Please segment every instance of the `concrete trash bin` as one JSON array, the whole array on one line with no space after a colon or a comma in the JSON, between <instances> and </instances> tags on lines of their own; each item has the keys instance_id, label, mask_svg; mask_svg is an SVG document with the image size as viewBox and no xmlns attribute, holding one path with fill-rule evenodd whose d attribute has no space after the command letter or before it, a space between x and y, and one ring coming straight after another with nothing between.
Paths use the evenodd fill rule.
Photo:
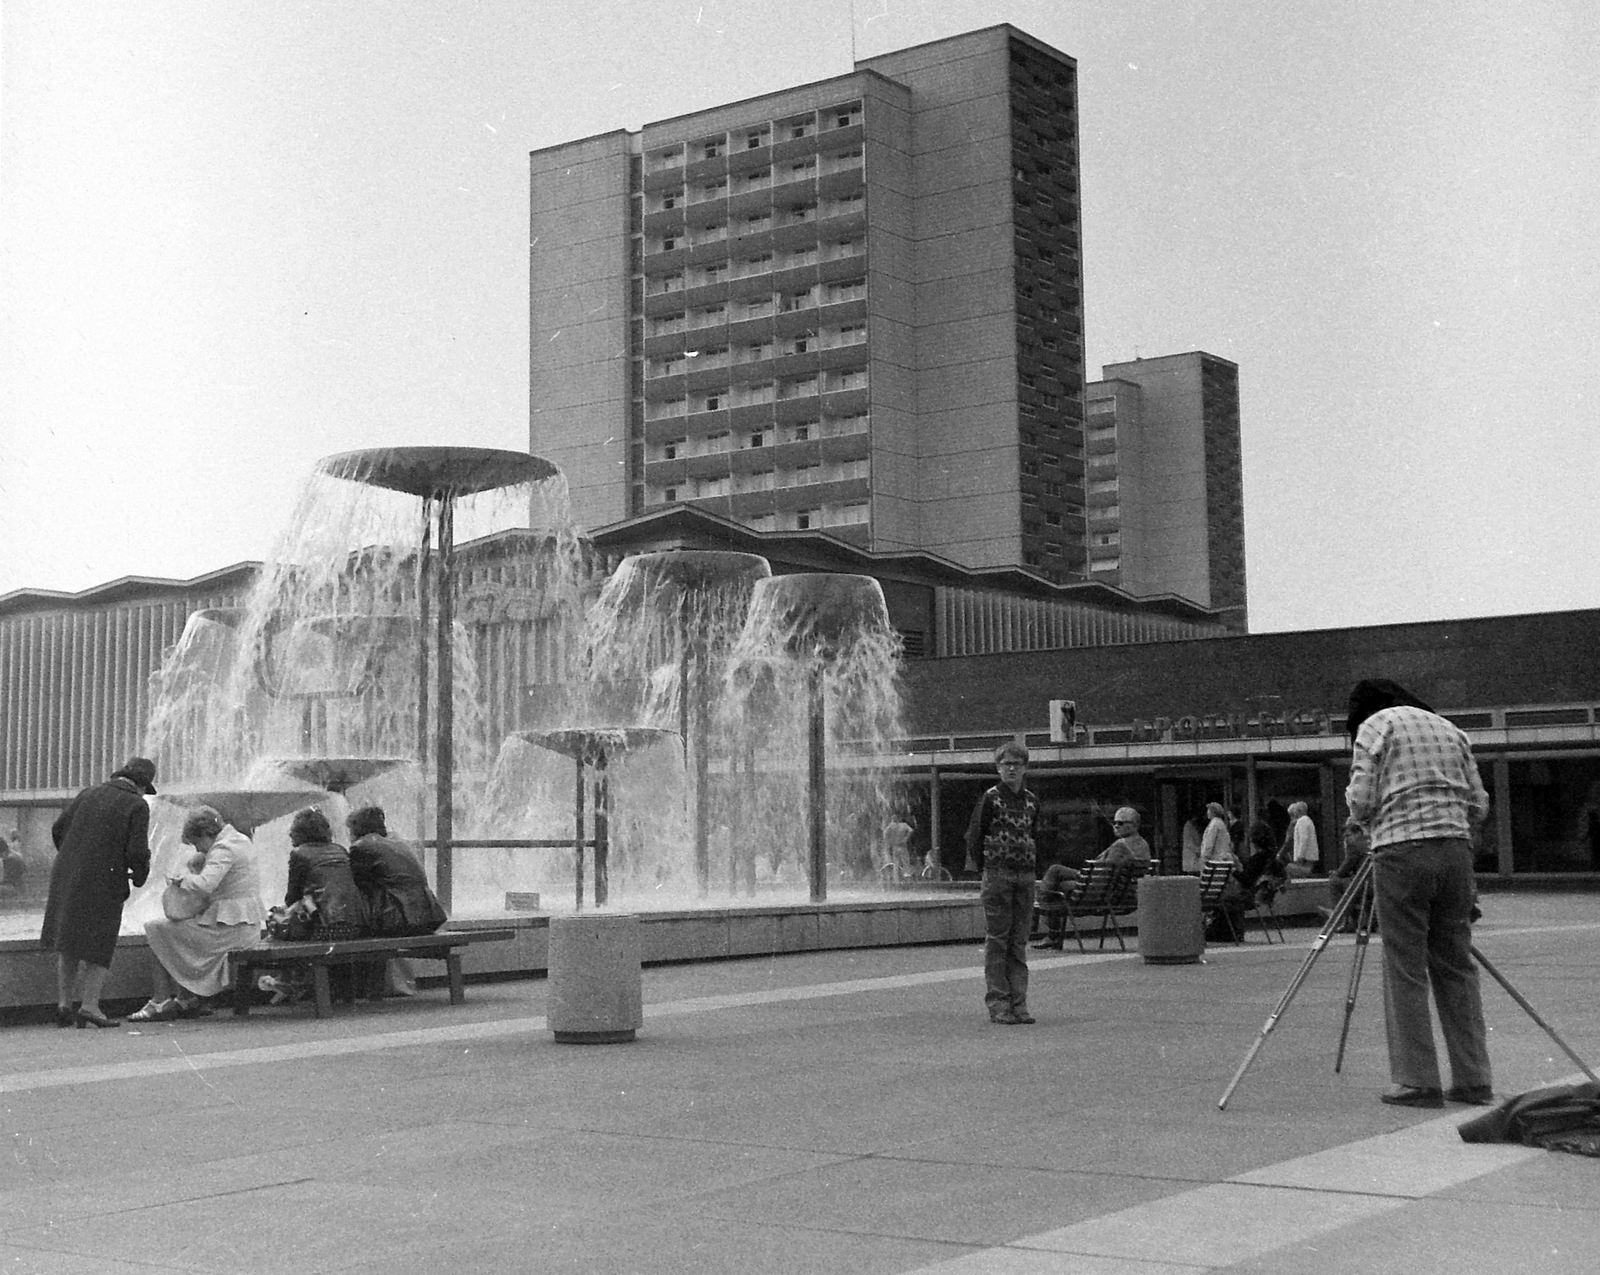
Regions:
<instances>
[{"instance_id":1,"label":"concrete trash bin","mask_svg":"<svg viewBox=\"0 0 1600 1275\"><path fill-rule=\"evenodd\" d=\"M621 914L594 914L551 918L549 926L547 965L547 1025L558 1043L598 1044L631 1041L642 1024L641 941L638 916Z\"/></svg>"},{"instance_id":2,"label":"concrete trash bin","mask_svg":"<svg viewBox=\"0 0 1600 1275\"><path fill-rule=\"evenodd\" d=\"M1143 877L1138 883L1138 940L1140 953L1146 963L1171 964L1199 962L1205 947L1199 878L1191 876Z\"/></svg>"}]
</instances>

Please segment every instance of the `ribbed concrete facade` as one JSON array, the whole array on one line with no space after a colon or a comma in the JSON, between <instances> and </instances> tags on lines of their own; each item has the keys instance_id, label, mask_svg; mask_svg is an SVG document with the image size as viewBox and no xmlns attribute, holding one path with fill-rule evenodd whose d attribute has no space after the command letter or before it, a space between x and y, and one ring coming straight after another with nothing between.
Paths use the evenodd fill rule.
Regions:
<instances>
[{"instance_id":1,"label":"ribbed concrete facade","mask_svg":"<svg viewBox=\"0 0 1600 1275\"><path fill-rule=\"evenodd\" d=\"M178 642L191 611L236 605L254 572L249 567L229 569L191 582L129 580L58 600L36 594L15 611L0 613L0 790L12 798L66 795L99 780L141 748L150 706L150 682L166 650Z\"/></svg>"}]
</instances>

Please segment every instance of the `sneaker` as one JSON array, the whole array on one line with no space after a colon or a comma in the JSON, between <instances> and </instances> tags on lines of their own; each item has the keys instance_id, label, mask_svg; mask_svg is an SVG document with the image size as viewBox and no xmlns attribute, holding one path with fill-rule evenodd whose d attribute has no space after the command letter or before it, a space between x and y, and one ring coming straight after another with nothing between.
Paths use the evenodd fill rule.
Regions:
<instances>
[{"instance_id":1,"label":"sneaker","mask_svg":"<svg viewBox=\"0 0 1600 1275\"><path fill-rule=\"evenodd\" d=\"M1021 1021L1010 1009L990 1013L991 1022L1000 1025L1019 1025Z\"/></svg>"},{"instance_id":2,"label":"sneaker","mask_svg":"<svg viewBox=\"0 0 1600 1275\"><path fill-rule=\"evenodd\" d=\"M1025 1008L1012 1010L1012 1018L1019 1024L1026 1025L1033 1025L1037 1020Z\"/></svg>"},{"instance_id":3,"label":"sneaker","mask_svg":"<svg viewBox=\"0 0 1600 1275\"><path fill-rule=\"evenodd\" d=\"M1491 1105L1494 1100L1492 1086L1454 1086L1445 1091L1445 1098L1450 1102L1476 1106Z\"/></svg>"},{"instance_id":4,"label":"sneaker","mask_svg":"<svg viewBox=\"0 0 1600 1275\"><path fill-rule=\"evenodd\" d=\"M1445 1099L1439 1089L1407 1086L1397 1086L1396 1088L1381 1095L1379 1100L1385 1104L1417 1108L1443 1108Z\"/></svg>"}]
</instances>

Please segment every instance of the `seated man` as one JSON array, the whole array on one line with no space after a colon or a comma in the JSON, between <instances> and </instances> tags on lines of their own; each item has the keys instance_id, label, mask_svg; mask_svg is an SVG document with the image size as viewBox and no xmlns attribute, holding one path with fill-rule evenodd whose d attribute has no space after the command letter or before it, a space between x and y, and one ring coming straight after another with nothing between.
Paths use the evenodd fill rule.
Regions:
<instances>
[{"instance_id":1,"label":"seated man","mask_svg":"<svg viewBox=\"0 0 1600 1275\"><path fill-rule=\"evenodd\" d=\"M402 840L388 836L385 813L380 806L366 806L352 812L345 821L350 838L349 862L356 885L368 904L374 936L431 935L449 918L428 884L424 864L415 850ZM410 961L400 957L389 961L368 963L364 979L369 992L380 990L397 995L415 995L416 984Z\"/></svg>"},{"instance_id":2,"label":"seated man","mask_svg":"<svg viewBox=\"0 0 1600 1275\"><path fill-rule=\"evenodd\" d=\"M1150 847L1138 831L1140 819L1138 811L1125 805L1117 810L1113 818L1113 827L1118 837L1093 862L1132 863L1147 872L1151 861ZM1057 863L1047 869L1043 880L1036 884L1036 921L1038 904L1056 902L1081 876L1080 871ZM1050 916L1050 930L1032 945L1037 948L1061 950L1064 944L1065 918L1057 911Z\"/></svg>"}]
</instances>

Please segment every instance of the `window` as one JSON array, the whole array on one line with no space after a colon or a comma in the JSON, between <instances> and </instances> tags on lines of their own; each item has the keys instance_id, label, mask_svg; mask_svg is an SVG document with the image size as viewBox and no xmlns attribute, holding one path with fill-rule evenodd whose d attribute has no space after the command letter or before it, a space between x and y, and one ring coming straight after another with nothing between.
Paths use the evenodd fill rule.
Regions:
<instances>
[{"instance_id":1,"label":"window","mask_svg":"<svg viewBox=\"0 0 1600 1275\"><path fill-rule=\"evenodd\" d=\"M768 134L765 129L749 131L744 138L746 149L758 149L768 144Z\"/></svg>"},{"instance_id":2,"label":"window","mask_svg":"<svg viewBox=\"0 0 1600 1275\"><path fill-rule=\"evenodd\" d=\"M809 440L815 427L815 422L804 422L791 427L789 431L789 442L801 442Z\"/></svg>"},{"instance_id":3,"label":"window","mask_svg":"<svg viewBox=\"0 0 1600 1275\"><path fill-rule=\"evenodd\" d=\"M827 348L864 343L867 337L865 324L856 323L823 330L823 343Z\"/></svg>"},{"instance_id":4,"label":"window","mask_svg":"<svg viewBox=\"0 0 1600 1275\"><path fill-rule=\"evenodd\" d=\"M1116 545L1120 543L1120 534L1116 532L1094 534L1091 539L1091 543L1096 546L1105 546Z\"/></svg>"},{"instance_id":5,"label":"window","mask_svg":"<svg viewBox=\"0 0 1600 1275\"><path fill-rule=\"evenodd\" d=\"M824 289L823 304L838 304L865 298L866 285L864 280L842 283L830 284Z\"/></svg>"},{"instance_id":6,"label":"window","mask_svg":"<svg viewBox=\"0 0 1600 1275\"><path fill-rule=\"evenodd\" d=\"M1023 475L1036 477L1039 473L1039 467L1036 462L1029 460L1023 460L1021 463L1021 471Z\"/></svg>"},{"instance_id":7,"label":"window","mask_svg":"<svg viewBox=\"0 0 1600 1275\"><path fill-rule=\"evenodd\" d=\"M712 478L702 478L697 485L697 497L706 498L726 496L729 491L729 477L724 475Z\"/></svg>"},{"instance_id":8,"label":"window","mask_svg":"<svg viewBox=\"0 0 1600 1275\"><path fill-rule=\"evenodd\" d=\"M863 389L867 386L867 374L865 370L854 370L852 371L830 371L826 373L823 387L826 392L834 392L850 390Z\"/></svg>"},{"instance_id":9,"label":"window","mask_svg":"<svg viewBox=\"0 0 1600 1275\"><path fill-rule=\"evenodd\" d=\"M776 531L776 515L772 513L767 513L749 519L747 525L751 528L758 531Z\"/></svg>"},{"instance_id":10,"label":"window","mask_svg":"<svg viewBox=\"0 0 1600 1275\"><path fill-rule=\"evenodd\" d=\"M772 490L775 486L775 470L767 469L754 472L743 477L739 483L739 490L749 492L755 492Z\"/></svg>"},{"instance_id":11,"label":"window","mask_svg":"<svg viewBox=\"0 0 1600 1275\"><path fill-rule=\"evenodd\" d=\"M778 383L776 397L780 400L811 396L816 394L818 385L816 376L784 380Z\"/></svg>"},{"instance_id":12,"label":"window","mask_svg":"<svg viewBox=\"0 0 1600 1275\"><path fill-rule=\"evenodd\" d=\"M832 507L824 510L824 523L829 526L866 524L869 520L868 506L864 503Z\"/></svg>"},{"instance_id":13,"label":"window","mask_svg":"<svg viewBox=\"0 0 1600 1275\"><path fill-rule=\"evenodd\" d=\"M869 478L869 463L867 459L862 458L837 463L831 467L828 481L850 481Z\"/></svg>"},{"instance_id":14,"label":"window","mask_svg":"<svg viewBox=\"0 0 1600 1275\"><path fill-rule=\"evenodd\" d=\"M664 442L662 450L664 459L669 460L679 459L686 455L686 438L678 438Z\"/></svg>"},{"instance_id":15,"label":"window","mask_svg":"<svg viewBox=\"0 0 1600 1275\"><path fill-rule=\"evenodd\" d=\"M1060 396L1056 394L1046 392L1041 394L1041 400L1044 406L1049 409L1058 410L1061 403Z\"/></svg>"},{"instance_id":16,"label":"window","mask_svg":"<svg viewBox=\"0 0 1600 1275\"><path fill-rule=\"evenodd\" d=\"M1118 488L1118 479L1110 477L1110 479L1091 481L1088 488L1091 494L1107 492L1116 492Z\"/></svg>"},{"instance_id":17,"label":"window","mask_svg":"<svg viewBox=\"0 0 1600 1275\"><path fill-rule=\"evenodd\" d=\"M662 210L671 210L677 208L682 197L682 191L676 190L662 193L660 204Z\"/></svg>"},{"instance_id":18,"label":"window","mask_svg":"<svg viewBox=\"0 0 1600 1275\"><path fill-rule=\"evenodd\" d=\"M755 431L746 435L747 441L747 448L752 449L760 448L766 446L767 436L766 431Z\"/></svg>"},{"instance_id":19,"label":"window","mask_svg":"<svg viewBox=\"0 0 1600 1275\"><path fill-rule=\"evenodd\" d=\"M1045 467L1060 468L1061 462L1061 458L1055 454L1046 452L1041 454L1042 463Z\"/></svg>"},{"instance_id":20,"label":"window","mask_svg":"<svg viewBox=\"0 0 1600 1275\"><path fill-rule=\"evenodd\" d=\"M820 463L814 463L809 465L798 466L793 470L792 485L796 486L813 485L822 481L822 467Z\"/></svg>"},{"instance_id":21,"label":"window","mask_svg":"<svg viewBox=\"0 0 1600 1275\"><path fill-rule=\"evenodd\" d=\"M659 250L663 252L673 251L679 246L679 238L675 235L663 235L659 241Z\"/></svg>"},{"instance_id":22,"label":"window","mask_svg":"<svg viewBox=\"0 0 1600 1275\"><path fill-rule=\"evenodd\" d=\"M702 159L716 159L725 153L725 138L708 139L701 144L700 150Z\"/></svg>"},{"instance_id":23,"label":"window","mask_svg":"<svg viewBox=\"0 0 1600 1275\"><path fill-rule=\"evenodd\" d=\"M802 530L813 529L820 526L820 510L816 509L798 510L794 516L796 530Z\"/></svg>"},{"instance_id":24,"label":"window","mask_svg":"<svg viewBox=\"0 0 1600 1275\"><path fill-rule=\"evenodd\" d=\"M816 304L815 289L806 289L800 291L781 294L779 305L780 312L793 312Z\"/></svg>"},{"instance_id":25,"label":"window","mask_svg":"<svg viewBox=\"0 0 1600 1275\"><path fill-rule=\"evenodd\" d=\"M700 402L699 410L706 411L715 411L720 410L723 406L723 396L720 394L711 394L705 396Z\"/></svg>"},{"instance_id":26,"label":"window","mask_svg":"<svg viewBox=\"0 0 1600 1275\"><path fill-rule=\"evenodd\" d=\"M678 489L675 487L666 487L663 492L663 498L666 503L675 503L678 499Z\"/></svg>"},{"instance_id":27,"label":"window","mask_svg":"<svg viewBox=\"0 0 1600 1275\"><path fill-rule=\"evenodd\" d=\"M1118 570L1120 566L1120 558L1104 558L1090 561L1090 568L1091 572L1101 572Z\"/></svg>"},{"instance_id":28,"label":"window","mask_svg":"<svg viewBox=\"0 0 1600 1275\"><path fill-rule=\"evenodd\" d=\"M730 450L731 442L731 434L725 431L707 435L704 449L706 454L713 454L726 452Z\"/></svg>"}]
</instances>

